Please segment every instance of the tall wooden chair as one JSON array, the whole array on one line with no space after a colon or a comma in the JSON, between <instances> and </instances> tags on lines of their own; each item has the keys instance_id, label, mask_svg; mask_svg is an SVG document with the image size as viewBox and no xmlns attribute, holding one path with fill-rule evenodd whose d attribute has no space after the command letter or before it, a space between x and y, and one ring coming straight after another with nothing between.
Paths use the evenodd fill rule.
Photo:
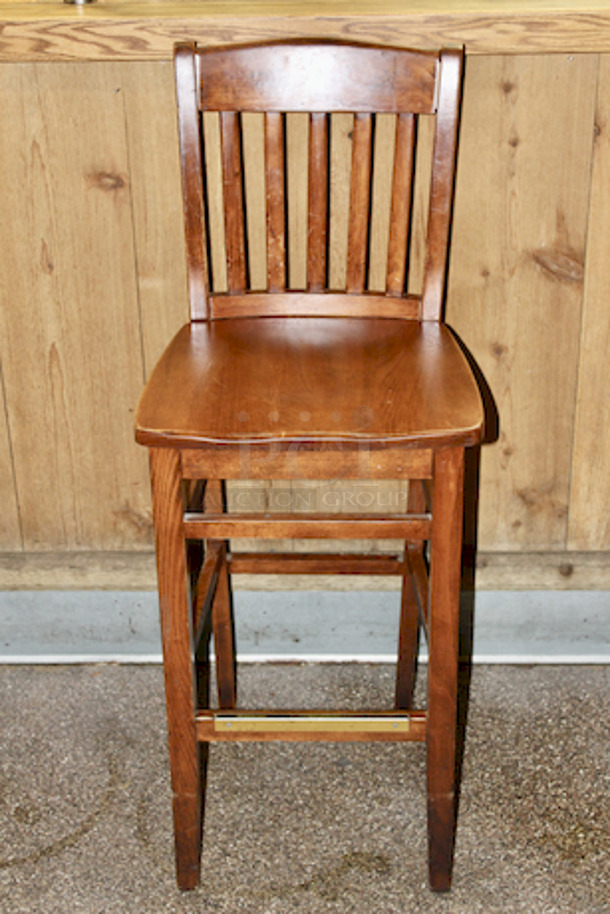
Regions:
<instances>
[{"instance_id":1,"label":"tall wooden chair","mask_svg":"<svg viewBox=\"0 0 610 914\"><path fill-rule=\"evenodd\" d=\"M426 741L430 883L434 890L448 890L451 879L455 809L458 606L461 561L464 450L480 441L484 416L476 382L454 337L442 320L463 56L459 51L424 52L321 41L296 41L235 47L177 46L175 58L191 317L164 352L147 385L137 412L136 439L150 450L173 796L178 883L184 890L195 886L199 877L201 806L198 744L227 740ZM395 707L378 713L237 710L233 625L230 592L230 572L401 574L402 592ZM227 480L332 480L410 480L406 510L399 514L226 511L224 487ZM304 158L308 189L305 281L295 289L289 259L286 122L297 112L307 112L308 152ZM345 281L342 289L331 276L329 232L334 120L341 112L353 113ZM391 202L387 224L387 267L382 291L370 291L370 217L376 131L382 117L394 125L390 164ZM266 289L254 288L254 252L260 239L251 228L242 144L249 112L264 112ZM231 552L233 538L397 539L405 545L398 554ZM428 699L425 711L411 708L419 624L429 640ZM219 709L209 707L202 673L211 629L214 637ZM423 283L419 294L407 294L409 265L417 260L414 235L424 227ZM413 179L426 158L415 156L418 135L433 136L430 177ZM218 198L225 207L219 249L211 241ZM221 163L221 190L213 184L214 162ZM411 216L413 200L428 204ZM214 122L221 143L214 152Z\"/></svg>"}]
</instances>

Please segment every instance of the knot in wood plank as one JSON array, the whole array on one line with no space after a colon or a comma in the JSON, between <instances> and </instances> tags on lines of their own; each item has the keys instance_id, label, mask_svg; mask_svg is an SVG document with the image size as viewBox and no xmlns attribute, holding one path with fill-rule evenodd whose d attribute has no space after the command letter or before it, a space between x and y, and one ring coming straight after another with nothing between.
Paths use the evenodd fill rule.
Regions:
<instances>
[{"instance_id":1,"label":"knot in wood plank","mask_svg":"<svg viewBox=\"0 0 610 914\"><path fill-rule=\"evenodd\" d=\"M553 278L561 281L573 283L582 283L584 278L584 258L580 255L573 251L563 251L555 249L540 248L531 252L532 258L538 267Z\"/></svg>"}]
</instances>

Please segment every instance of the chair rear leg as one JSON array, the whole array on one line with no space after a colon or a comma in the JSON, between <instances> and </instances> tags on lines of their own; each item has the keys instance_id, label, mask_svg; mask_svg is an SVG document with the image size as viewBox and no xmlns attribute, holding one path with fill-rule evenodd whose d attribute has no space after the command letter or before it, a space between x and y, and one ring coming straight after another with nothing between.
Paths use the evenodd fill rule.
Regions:
<instances>
[{"instance_id":1,"label":"chair rear leg","mask_svg":"<svg viewBox=\"0 0 610 914\"><path fill-rule=\"evenodd\" d=\"M401 595L401 606L395 700L395 708L400 709L408 709L412 707L419 642L419 605L410 569L408 554L410 548L423 549L423 543L405 543L405 565L402 578ZM409 484L407 511L415 513L425 512L425 494L420 480L411 480Z\"/></svg>"},{"instance_id":2,"label":"chair rear leg","mask_svg":"<svg viewBox=\"0 0 610 914\"><path fill-rule=\"evenodd\" d=\"M192 617L187 579L186 552L182 529L183 503L179 452L170 449L152 448L150 452L151 474L164 666L173 803L177 879L180 889L192 889L198 884L201 837L201 795L199 749L195 729L196 697L196 680L194 667Z\"/></svg>"},{"instance_id":3,"label":"chair rear leg","mask_svg":"<svg viewBox=\"0 0 610 914\"><path fill-rule=\"evenodd\" d=\"M433 512L431 552L427 737L427 763L429 874L431 888L436 891L450 890L455 835L457 694L458 660L459 607L463 513L463 481L464 447L453 447L436 451L434 463Z\"/></svg>"},{"instance_id":4,"label":"chair rear leg","mask_svg":"<svg viewBox=\"0 0 610 914\"><path fill-rule=\"evenodd\" d=\"M212 610L212 623L214 638L214 649L216 664L216 674L219 702L220 707L224 709L235 709L237 688L236 675L236 661L233 607L230 577L226 557L229 546L228 540L224 545L224 558L220 570ZM226 511L226 493L225 484L218 480L210 480L206 483L205 510Z\"/></svg>"},{"instance_id":5,"label":"chair rear leg","mask_svg":"<svg viewBox=\"0 0 610 914\"><path fill-rule=\"evenodd\" d=\"M219 702L219 706L224 709L233 709L236 705L236 666L234 628L232 608L232 598L226 558L220 570L212 612L212 621L214 637L216 664L216 672Z\"/></svg>"}]
</instances>

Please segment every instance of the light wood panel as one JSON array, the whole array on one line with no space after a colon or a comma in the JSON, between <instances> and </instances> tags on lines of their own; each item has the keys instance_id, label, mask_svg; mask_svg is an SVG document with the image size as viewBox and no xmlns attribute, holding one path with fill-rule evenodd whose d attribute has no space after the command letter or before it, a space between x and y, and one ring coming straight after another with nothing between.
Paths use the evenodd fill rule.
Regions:
<instances>
[{"instance_id":1,"label":"light wood panel","mask_svg":"<svg viewBox=\"0 0 610 914\"><path fill-rule=\"evenodd\" d=\"M132 446L132 412L143 378L138 309L129 170L121 94L104 66L55 65L51 66L5 66L0 69L0 162L0 195L4 205L1 230L3 306L1 342L8 417L25 548L129 548L149 542L148 493L144 458Z\"/></svg>"},{"instance_id":2,"label":"light wood panel","mask_svg":"<svg viewBox=\"0 0 610 914\"><path fill-rule=\"evenodd\" d=\"M108 65L103 69L104 81L111 81L122 102L124 117L133 223L133 240L144 357L145 375L149 374L168 341L188 318L188 304L184 238L173 67L168 61Z\"/></svg>"},{"instance_id":3,"label":"light wood panel","mask_svg":"<svg viewBox=\"0 0 610 914\"><path fill-rule=\"evenodd\" d=\"M21 548L22 544L14 475L9 432L6 411L6 401L2 371L0 367L0 502L2 509L0 516L0 550L16 550Z\"/></svg>"},{"instance_id":4,"label":"light wood panel","mask_svg":"<svg viewBox=\"0 0 610 914\"><path fill-rule=\"evenodd\" d=\"M305 4L300 0L235 0L231 3L215 0L203 4L197 0L111 0L83 7L67 6L55 0L4 0L0 5L3 28L0 37L0 60L49 60L170 59L173 42L187 36L197 41L218 43L230 40L241 42L288 35L363 38L382 42L425 47L466 45L469 53L565 52L610 50L610 3L606 0L499 0L411 0L407 5L401 0L310 0Z\"/></svg>"},{"instance_id":5,"label":"light wood panel","mask_svg":"<svg viewBox=\"0 0 610 914\"><path fill-rule=\"evenodd\" d=\"M608 368L610 348L610 278L608 268L610 245L610 213L608 205L608 193L610 186L610 56L604 55L600 61L598 99L595 120L595 139L585 278L585 290L580 343L580 357L574 439L572 480L570 498L568 547L572 549L601 550L610 548L610 372Z\"/></svg>"},{"instance_id":6,"label":"light wood panel","mask_svg":"<svg viewBox=\"0 0 610 914\"><path fill-rule=\"evenodd\" d=\"M107 552L98 550L81 552L0 552L0 588L4 590L79 590L83 589L108 590L156 590L155 557L153 551ZM547 552L541 553L487 552L477 554L477 590L610 590L610 552ZM325 575L317 578L307 575L288 575L240 574L235 579L235 589L260 590L399 590L401 581L395 576L387 577L375 575ZM310 552L316 543L309 540L298 551ZM350 541L350 553L358 546L357 541ZM391 552L391 541L385 541L384 548ZM267 551L263 540L259 542L263 551ZM372 550L367 540L367 550Z\"/></svg>"},{"instance_id":7,"label":"light wood panel","mask_svg":"<svg viewBox=\"0 0 610 914\"><path fill-rule=\"evenodd\" d=\"M597 60L595 56L562 56L538 58L478 58L468 61L453 243L448 319L475 354L491 388L500 413L500 437L498 443L483 450L482 473L480 547L500 549L564 548L566 539L586 238Z\"/></svg>"},{"instance_id":8,"label":"light wood panel","mask_svg":"<svg viewBox=\"0 0 610 914\"><path fill-rule=\"evenodd\" d=\"M144 452L133 444L131 412L139 396L144 375L175 328L187 317L171 66L167 62L114 63L5 66L0 69L0 189L4 205L0 233L0 274L3 290L0 351L5 381L7 427L0 426L3 517L0 528L1 549L20 550L19 523L23 526L25 550L136 550L149 547L149 492ZM605 362L609 344L605 253L610 237L604 202L608 176L607 122L610 118L610 65L604 60L600 74L593 181L591 185L598 57L556 56L468 59L448 318L476 355L499 405L503 438L483 451L480 545L485 550L523 551L608 550L608 382ZM330 483L316 494L328 510L350 510L350 484ZM349 180L350 125L347 117L334 138L347 158L335 164ZM290 190L304 209L303 182L293 175ZM335 251L341 247L347 216L338 214ZM381 501L403 496L402 489L383 485ZM582 587L587 574L571 574L553 573ZM301 250L303 230L299 222L291 232ZM303 130L296 121L289 129L289 143ZM14 450L15 486L9 456L9 440ZM290 497L299 498L300 485L293 485Z\"/></svg>"}]
</instances>

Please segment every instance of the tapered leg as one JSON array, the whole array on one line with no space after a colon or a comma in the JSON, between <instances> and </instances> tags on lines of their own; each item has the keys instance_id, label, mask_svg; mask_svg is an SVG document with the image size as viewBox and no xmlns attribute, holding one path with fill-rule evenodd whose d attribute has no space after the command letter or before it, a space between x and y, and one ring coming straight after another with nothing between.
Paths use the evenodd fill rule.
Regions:
<instances>
[{"instance_id":1,"label":"tapered leg","mask_svg":"<svg viewBox=\"0 0 610 914\"><path fill-rule=\"evenodd\" d=\"M429 847L429 871L431 888L436 891L446 891L450 889L455 827L457 694L459 613L462 532L464 448L454 447L436 451L434 463L433 513L431 546L427 750L428 825Z\"/></svg>"},{"instance_id":2,"label":"tapered leg","mask_svg":"<svg viewBox=\"0 0 610 914\"><path fill-rule=\"evenodd\" d=\"M156 542L159 595L162 634L175 835L177 878L180 889L192 889L197 885L199 874L201 811L199 753L195 730L196 694L196 680L194 667L192 617L187 579L186 553L182 527L183 504L179 454L176 450L151 448L150 455L154 522Z\"/></svg>"},{"instance_id":3,"label":"tapered leg","mask_svg":"<svg viewBox=\"0 0 610 914\"><path fill-rule=\"evenodd\" d=\"M226 560L222 565L219 576L212 612L212 616L216 661L216 673L220 708L228 709L236 708L236 679L234 633L230 587Z\"/></svg>"},{"instance_id":4,"label":"tapered leg","mask_svg":"<svg viewBox=\"0 0 610 914\"><path fill-rule=\"evenodd\" d=\"M219 704L221 708L231 709L236 707L236 669L234 623L230 579L226 559L228 541L225 545L225 557L220 570L212 610L212 623L214 638L214 646ZM222 481L211 480L206 483L206 494L205 509L214 511L226 511L226 492Z\"/></svg>"},{"instance_id":5,"label":"tapered leg","mask_svg":"<svg viewBox=\"0 0 610 914\"><path fill-rule=\"evenodd\" d=\"M423 543L406 543L405 548L405 567L402 579L401 598L401 607L395 701L396 709L409 709L412 705L419 640L419 605L410 569L409 550L423 550ZM413 480L409 482L408 503L408 512L419 513L425 511L425 497L423 487L420 480Z\"/></svg>"}]
</instances>

